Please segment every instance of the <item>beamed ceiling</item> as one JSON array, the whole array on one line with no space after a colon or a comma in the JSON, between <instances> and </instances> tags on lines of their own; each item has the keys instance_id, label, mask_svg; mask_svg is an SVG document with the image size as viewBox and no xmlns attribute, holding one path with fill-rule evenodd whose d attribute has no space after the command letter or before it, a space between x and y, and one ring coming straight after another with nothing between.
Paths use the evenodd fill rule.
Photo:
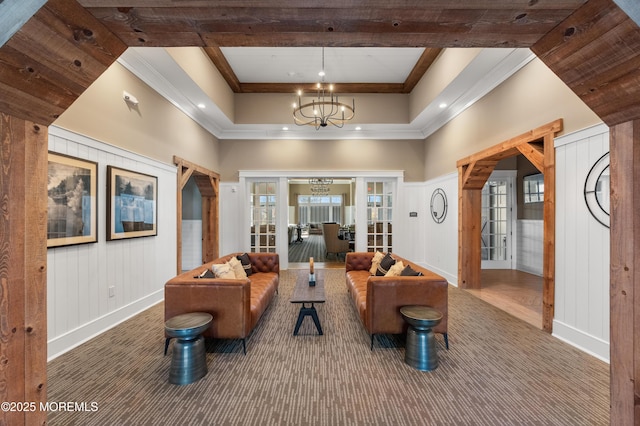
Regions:
<instances>
[{"instance_id":1,"label":"beamed ceiling","mask_svg":"<svg viewBox=\"0 0 640 426\"><path fill-rule=\"evenodd\" d=\"M388 0L363 1L345 0L316 1L304 0L279 1L115 0L50 0L0 48L0 111L47 125L51 123L101 74L130 46L199 46L204 48L235 92L291 91L289 87L239 82L220 51L222 47L236 46L294 47L298 46L385 47L424 47L426 51L402 87L381 84L353 85L348 92L406 92L416 83L442 47L528 47L609 125L640 117L640 34L637 25L612 0L416 0L410 1Z\"/></svg>"}]
</instances>

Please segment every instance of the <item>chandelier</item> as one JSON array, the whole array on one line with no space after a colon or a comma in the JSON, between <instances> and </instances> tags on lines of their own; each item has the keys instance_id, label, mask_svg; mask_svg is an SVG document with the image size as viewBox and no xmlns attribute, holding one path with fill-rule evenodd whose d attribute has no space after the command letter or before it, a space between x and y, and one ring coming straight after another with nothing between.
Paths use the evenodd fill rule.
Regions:
<instances>
[{"instance_id":1,"label":"chandelier","mask_svg":"<svg viewBox=\"0 0 640 426\"><path fill-rule=\"evenodd\" d=\"M330 191L330 185L334 183L332 178L309 178L309 182L311 194L315 196L328 195Z\"/></svg>"},{"instance_id":2,"label":"chandelier","mask_svg":"<svg viewBox=\"0 0 640 426\"><path fill-rule=\"evenodd\" d=\"M352 104L351 106L340 101L338 95L333 92L334 88L332 84L325 83L324 79L325 75L324 66L324 47L322 47L322 68L318 75L322 78L316 85L316 97L309 99L302 99L303 91L298 89L298 101L293 103L293 116L295 124L301 126L314 126L317 131L321 127L325 127L330 124L341 129L345 122L350 120L354 117L355 107L355 102L352 98Z\"/></svg>"}]
</instances>

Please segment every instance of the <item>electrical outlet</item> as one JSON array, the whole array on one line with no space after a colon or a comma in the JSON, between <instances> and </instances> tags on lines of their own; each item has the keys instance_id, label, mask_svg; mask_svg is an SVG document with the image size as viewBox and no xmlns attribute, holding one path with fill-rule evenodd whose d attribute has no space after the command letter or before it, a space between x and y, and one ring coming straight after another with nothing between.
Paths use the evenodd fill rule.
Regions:
<instances>
[{"instance_id":1,"label":"electrical outlet","mask_svg":"<svg viewBox=\"0 0 640 426\"><path fill-rule=\"evenodd\" d=\"M109 289L109 297L114 297L115 295L115 286L111 286L107 289Z\"/></svg>"}]
</instances>

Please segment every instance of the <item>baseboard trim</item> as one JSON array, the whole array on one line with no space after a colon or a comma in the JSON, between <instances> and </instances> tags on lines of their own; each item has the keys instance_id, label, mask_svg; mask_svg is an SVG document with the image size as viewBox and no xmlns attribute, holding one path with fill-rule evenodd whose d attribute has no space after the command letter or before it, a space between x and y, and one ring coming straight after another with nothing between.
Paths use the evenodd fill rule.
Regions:
<instances>
[{"instance_id":1,"label":"baseboard trim","mask_svg":"<svg viewBox=\"0 0 640 426\"><path fill-rule=\"evenodd\" d=\"M161 289L142 298L83 325L60 336L53 338L47 342L48 358L48 362L74 348L121 323L143 311L163 301L164 297L164 289Z\"/></svg>"},{"instance_id":2,"label":"baseboard trim","mask_svg":"<svg viewBox=\"0 0 640 426\"><path fill-rule=\"evenodd\" d=\"M595 337L575 328L575 327L565 324L557 320L553 320L553 336L601 360L607 363L610 363L610 347L609 343L599 338Z\"/></svg>"},{"instance_id":3,"label":"baseboard trim","mask_svg":"<svg viewBox=\"0 0 640 426\"><path fill-rule=\"evenodd\" d=\"M450 273L430 264L426 263L420 265L431 271L444 277L451 284L457 287L458 286L457 279L457 275L450 274Z\"/></svg>"}]
</instances>

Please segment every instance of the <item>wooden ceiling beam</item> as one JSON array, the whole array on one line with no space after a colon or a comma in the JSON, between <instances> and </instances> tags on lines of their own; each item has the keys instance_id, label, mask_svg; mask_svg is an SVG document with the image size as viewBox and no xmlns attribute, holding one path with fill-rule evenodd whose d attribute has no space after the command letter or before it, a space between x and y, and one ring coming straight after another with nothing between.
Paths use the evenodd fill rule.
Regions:
<instances>
[{"instance_id":1,"label":"wooden ceiling beam","mask_svg":"<svg viewBox=\"0 0 640 426\"><path fill-rule=\"evenodd\" d=\"M74 102L76 98L106 70L126 50L127 46L77 3L58 0L49 0L0 50L0 85L3 95L0 100L0 110L17 117L49 125Z\"/></svg>"},{"instance_id":2,"label":"wooden ceiling beam","mask_svg":"<svg viewBox=\"0 0 640 426\"><path fill-rule=\"evenodd\" d=\"M444 49L438 48L426 48L419 59L407 78L404 83L402 93L410 93L426 72Z\"/></svg>"},{"instance_id":3,"label":"wooden ceiling beam","mask_svg":"<svg viewBox=\"0 0 640 426\"><path fill-rule=\"evenodd\" d=\"M532 46L532 51L572 89L609 127L640 117L640 58L637 54L640 49L640 32L636 23L628 16L611 0L591 0Z\"/></svg>"},{"instance_id":4,"label":"wooden ceiling beam","mask_svg":"<svg viewBox=\"0 0 640 426\"><path fill-rule=\"evenodd\" d=\"M481 160L500 160L514 155L520 152L516 149L519 145L542 140L544 136L550 134L555 135L563 129L563 119L558 119L505 141L457 161L457 167L462 167Z\"/></svg>"},{"instance_id":5,"label":"wooden ceiling beam","mask_svg":"<svg viewBox=\"0 0 640 426\"><path fill-rule=\"evenodd\" d=\"M496 160L479 160L471 163L466 166L462 182L462 189L482 189L484 185L497 165L498 161Z\"/></svg>"},{"instance_id":6,"label":"wooden ceiling beam","mask_svg":"<svg viewBox=\"0 0 640 426\"><path fill-rule=\"evenodd\" d=\"M204 47L204 51L221 74L233 92L237 93L241 92L240 82L221 50L218 46L211 46L207 47Z\"/></svg>"},{"instance_id":7,"label":"wooden ceiling beam","mask_svg":"<svg viewBox=\"0 0 640 426\"><path fill-rule=\"evenodd\" d=\"M521 145L518 145L517 148L536 168L539 172L544 173L544 148L536 143L525 143Z\"/></svg>"},{"instance_id":8,"label":"wooden ceiling beam","mask_svg":"<svg viewBox=\"0 0 640 426\"><path fill-rule=\"evenodd\" d=\"M105 6L92 2L82 2L92 14L131 46L176 46L179 38L181 45L198 46L347 46L432 47L436 48L473 46L496 47L528 47L561 22L586 0L580 0L530 5L528 1L504 2L477 1L477 7L467 2L463 5L443 1L435 2L406 2L396 1L367 3L364 7L362 2L332 2L319 4L306 1L276 2L217 2L212 6L211 2L181 2L177 7L175 1L161 8L155 2L131 0L121 7Z\"/></svg>"}]
</instances>

